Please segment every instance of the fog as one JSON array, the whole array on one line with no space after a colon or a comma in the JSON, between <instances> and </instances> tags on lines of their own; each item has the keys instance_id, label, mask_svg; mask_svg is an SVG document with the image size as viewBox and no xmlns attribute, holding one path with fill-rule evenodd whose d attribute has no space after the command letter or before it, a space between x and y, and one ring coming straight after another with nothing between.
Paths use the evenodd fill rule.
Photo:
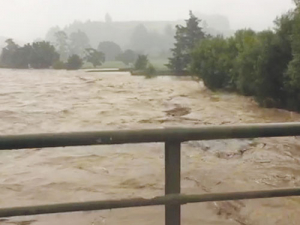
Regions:
<instances>
[{"instance_id":1,"label":"fog","mask_svg":"<svg viewBox=\"0 0 300 225\"><path fill-rule=\"evenodd\" d=\"M260 30L271 27L275 17L293 7L292 0L257 0L253 1L237 0L187 0L183 1L175 0L137 0L63 0L1 0L0 19L0 36L5 37L11 37L17 40L24 41L31 41L37 38L43 38L50 27L57 25L63 27L69 24L75 20L84 21L88 20L97 21L103 21L106 13L110 14L114 21L138 21L153 20L157 21L166 20L175 20L187 18L189 9L204 14L216 14L226 16L229 20L231 29L233 30L245 27Z\"/></svg>"}]
</instances>

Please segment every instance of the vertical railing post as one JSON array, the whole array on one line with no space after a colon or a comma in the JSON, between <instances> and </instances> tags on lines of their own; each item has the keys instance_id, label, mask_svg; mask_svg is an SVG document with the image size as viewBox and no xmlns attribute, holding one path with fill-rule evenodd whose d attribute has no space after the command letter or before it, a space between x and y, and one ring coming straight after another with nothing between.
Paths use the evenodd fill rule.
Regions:
<instances>
[{"instance_id":1,"label":"vertical railing post","mask_svg":"<svg viewBox=\"0 0 300 225\"><path fill-rule=\"evenodd\" d=\"M180 146L181 148L181 143L177 141L170 141L165 143L165 193L166 195L171 194L179 194L181 188L180 184L181 164L181 156L180 158L181 153ZM169 204L165 206L165 225L180 225L181 221L181 215L180 204Z\"/></svg>"}]
</instances>

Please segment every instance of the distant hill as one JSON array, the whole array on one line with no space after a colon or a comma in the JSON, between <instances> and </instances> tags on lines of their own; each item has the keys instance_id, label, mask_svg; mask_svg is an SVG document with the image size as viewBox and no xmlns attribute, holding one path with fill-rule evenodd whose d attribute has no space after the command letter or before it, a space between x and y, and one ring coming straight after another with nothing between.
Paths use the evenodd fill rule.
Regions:
<instances>
[{"instance_id":1,"label":"distant hill","mask_svg":"<svg viewBox=\"0 0 300 225\"><path fill-rule=\"evenodd\" d=\"M169 21L137 21L117 22L109 21L105 22L99 21L89 21L84 22L76 21L62 29L69 35L73 32L80 30L86 33L90 41L92 47L97 48L100 42L107 41L111 41L120 45L123 50L127 49L131 49L148 54L160 55L167 54L172 46L174 41L175 27L178 24L184 24L185 20ZM215 35L222 34L226 37L234 33L230 28L229 20L225 16L219 15L208 15L199 13L195 13L202 21L201 25L208 34ZM55 42L54 34L61 29L58 27L52 27L48 32L45 39L51 42Z\"/></svg>"},{"instance_id":2,"label":"distant hill","mask_svg":"<svg viewBox=\"0 0 300 225\"><path fill-rule=\"evenodd\" d=\"M88 37L93 48L97 48L100 42L107 41L111 41L117 43L123 50L130 49L147 54L156 55L163 54L173 46L173 39L175 32L175 25L179 23L172 21L165 21L153 22L143 21L121 22L111 22L111 23L96 21L88 21L84 22L76 21L62 29L69 35L79 30L83 31ZM48 32L46 36L46 40L52 42L56 41L55 40L54 34L60 29L57 27L52 27Z\"/></svg>"},{"instance_id":3,"label":"distant hill","mask_svg":"<svg viewBox=\"0 0 300 225\"><path fill-rule=\"evenodd\" d=\"M120 22L115 22L109 23L98 21L88 21L84 22L78 21L74 21L73 23L62 29L68 34L81 30L87 34L93 47L97 47L100 41L111 41L115 42L121 46L121 47L125 48L130 45L130 38L133 33L135 29L138 25L144 25L148 32L160 33L161 34L164 30L167 25L171 25L173 28L179 22L175 21L142 21ZM49 30L46 36L46 40L52 41L53 37L53 33L59 29L58 27L54 27Z\"/></svg>"}]
</instances>

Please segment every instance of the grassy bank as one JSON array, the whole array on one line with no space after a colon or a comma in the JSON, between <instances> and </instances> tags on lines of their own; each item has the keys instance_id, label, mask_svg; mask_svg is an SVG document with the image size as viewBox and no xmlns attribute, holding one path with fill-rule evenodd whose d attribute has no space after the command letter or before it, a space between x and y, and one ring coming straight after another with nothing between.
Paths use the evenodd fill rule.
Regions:
<instances>
[{"instance_id":1,"label":"grassy bank","mask_svg":"<svg viewBox=\"0 0 300 225\"><path fill-rule=\"evenodd\" d=\"M94 68L92 64L87 62L82 66L83 69L99 69L104 68L102 69L115 68L130 68L130 66L123 63L124 62L116 61L106 61L100 66L96 66L98 67ZM164 65L168 63L168 59L149 59L149 63L153 65L158 71L164 71L169 69Z\"/></svg>"}]
</instances>

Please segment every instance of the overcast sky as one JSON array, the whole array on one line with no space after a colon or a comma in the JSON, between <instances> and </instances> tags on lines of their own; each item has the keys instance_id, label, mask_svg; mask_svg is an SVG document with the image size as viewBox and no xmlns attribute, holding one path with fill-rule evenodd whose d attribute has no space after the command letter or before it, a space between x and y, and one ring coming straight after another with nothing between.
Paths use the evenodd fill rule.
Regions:
<instances>
[{"instance_id":1,"label":"overcast sky","mask_svg":"<svg viewBox=\"0 0 300 225\"><path fill-rule=\"evenodd\" d=\"M0 0L0 36L10 37L21 40L30 41L35 38L39 37L43 38L46 32L50 27L55 25L64 26L75 20L104 20L104 16L107 12L111 15L114 21L129 20L174 20L188 17L189 9L207 14L222 14L229 18L232 29L248 27L258 30L271 27L272 23L276 16L281 14L289 9L293 7L292 0Z\"/></svg>"}]
</instances>

